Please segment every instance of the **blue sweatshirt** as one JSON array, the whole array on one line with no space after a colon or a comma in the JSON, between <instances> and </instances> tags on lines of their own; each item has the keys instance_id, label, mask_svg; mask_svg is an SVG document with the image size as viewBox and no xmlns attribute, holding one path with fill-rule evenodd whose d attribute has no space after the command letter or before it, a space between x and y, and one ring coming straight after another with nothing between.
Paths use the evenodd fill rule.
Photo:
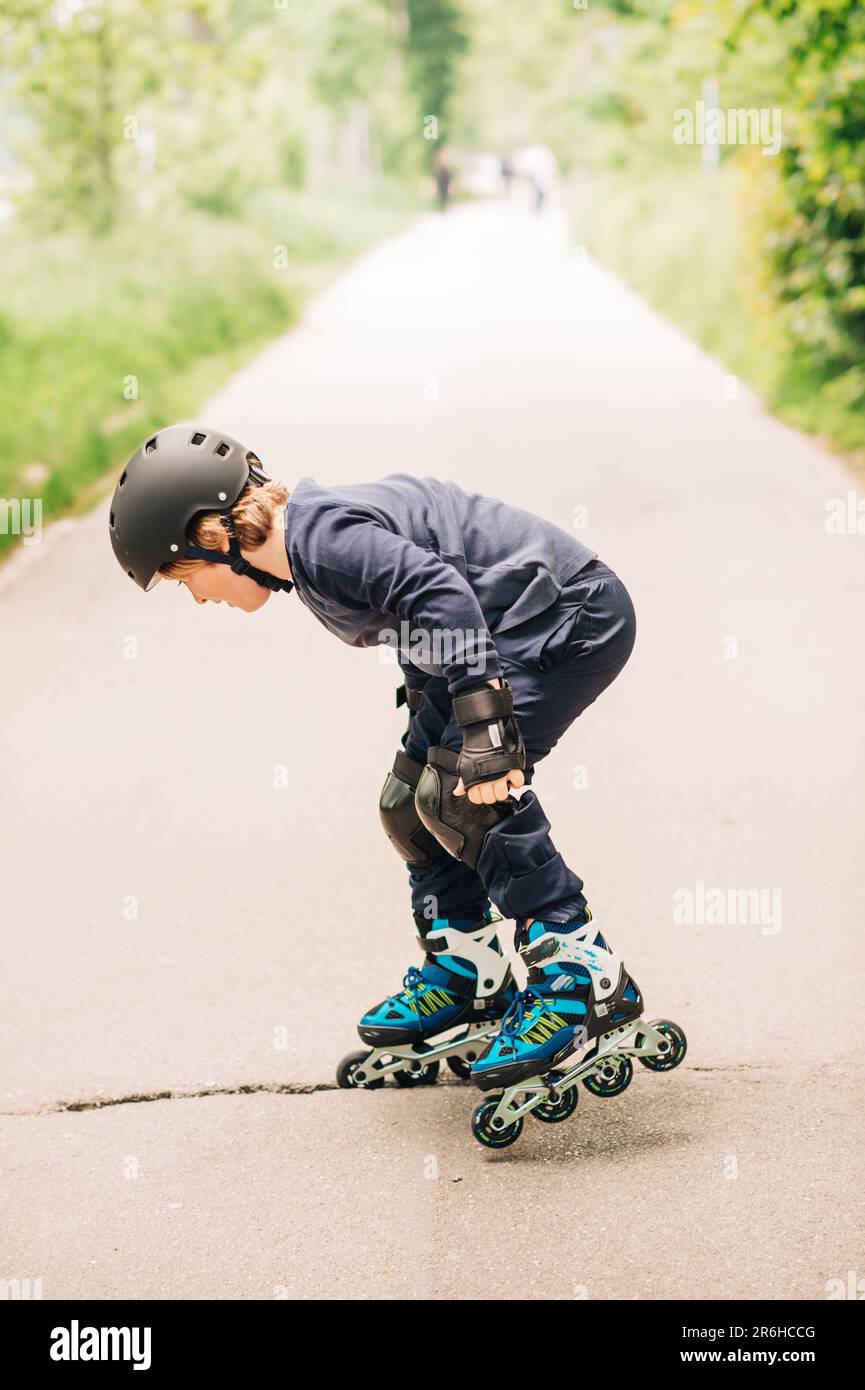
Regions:
<instances>
[{"instance_id":1,"label":"blue sweatshirt","mask_svg":"<svg viewBox=\"0 0 865 1390\"><path fill-rule=\"evenodd\" d=\"M394 473L377 482L326 487L305 476L292 491L285 513L285 548L298 596L325 627L352 646L392 645L411 687L420 688L429 675L445 676L451 694L501 675L493 634L518 626L554 604L564 583L593 559L596 553L549 521L494 499L464 491L455 483Z\"/></svg>"}]
</instances>

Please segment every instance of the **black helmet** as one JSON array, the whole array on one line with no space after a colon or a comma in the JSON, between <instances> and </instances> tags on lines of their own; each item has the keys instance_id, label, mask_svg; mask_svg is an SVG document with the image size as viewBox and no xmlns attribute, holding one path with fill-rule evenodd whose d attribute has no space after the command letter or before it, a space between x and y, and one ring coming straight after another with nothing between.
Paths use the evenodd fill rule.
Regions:
<instances>
[{"instance_id":1,"label":"black helmet","mask_svg":"<svg viewBox=\"0 0 865 1390\"><path fill-rule=\"evenodd\" d=\"M228 515L248 482L261 485L269 478L247 458L249 451L231 436L190 425L172 425L149 437L130 459L117 484L111 504L109 527L114 554L123 569L145 592L158 583L160 566L170 562L189 558L230 565L235 572L250 577L267 589L291 591L292 583L261 571L243 558ZM191 520L201 512L220 512L229 538L229 552L212 551L190 544L186 533Z\"/></svg>"}]
</instances>

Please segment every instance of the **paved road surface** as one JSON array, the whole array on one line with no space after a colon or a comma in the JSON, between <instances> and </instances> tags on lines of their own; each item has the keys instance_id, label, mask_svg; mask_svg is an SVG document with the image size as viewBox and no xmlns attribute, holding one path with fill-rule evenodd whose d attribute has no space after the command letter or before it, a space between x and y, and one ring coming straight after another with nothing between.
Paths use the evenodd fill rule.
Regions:
<instances>
[{"instance_id":1,"label":"paved road surface","mask_svg":"<svg viewBox=\"0 0 865 1390\"><path fill-rule=\"evenodd\" d=\"M119 581L101 508L8 571L0 596L4 654L2 1150L3 1226L0 1278L42 1278L45 1296L447 1298L825 1297L827 1280L865 1277L863 1238L862 619L865 538L825 532L825 504L855 485L833 457L772 419L710 359L607 273L574 255L558 219L485 205L426 220L370 253L313 305L300 329L274 344L208 404L201 417L249 441L284 480L354 481L399 469L454 478L573 525L628 582L638 609L638 647L623 676L569 733L535 781L562 847L585 877L594 910L642 986L650 1013L678 1019L691 1039L686 1067L667 1077L640 1072L627 1094L606 1103L584 1094L576 1117L560 1127L529 1122L516 1148L486 1155L468 1135L472 1087L352 1095L331 1088L361 1011L396 986L415 950L401 867L379 831L376 799L402 725L392 706L395 667L333 640L293 598L277 597L257 616L198 608L174 585L147 596ZM722 892L734 921L700 920L698 883ZM676 925L673 905L690 889L696 921ZM764 912L747 914L737 892L761 889Z\"/></svg>"}]
</instances>

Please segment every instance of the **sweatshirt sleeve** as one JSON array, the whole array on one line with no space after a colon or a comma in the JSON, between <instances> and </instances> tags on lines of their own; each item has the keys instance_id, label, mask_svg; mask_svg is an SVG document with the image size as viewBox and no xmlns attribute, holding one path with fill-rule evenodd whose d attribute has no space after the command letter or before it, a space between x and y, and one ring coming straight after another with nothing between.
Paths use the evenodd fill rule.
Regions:
<instances>
[{"instance_id":1,"label":"sweatshirt sleeve","mask_svg":"<svg viewBox=\"0 0 865 1390\"><path fill-rule=\"evenodd\" d=\"M405 657L398 655L398 663L403 676L406 689L413 691L422 691L431 678L429 674L414 665Z\"/></svg>"},{"instance_id":2,"label":"sweatshirt sleeve","mask_svg":"<svg viewBox=\"0 0 865 1390\"><path fill-rule=\"evenodd\" d=\"M344 510L328 510L317 517L313 553L305 553L304 564L318 590L351 607L368 608L386 613L408 623L414 633L420 628L430 642L432 661L442 668L451 694L502 675L497 654L476 596L458 571L434 552L390 531L367 516Z\"/></svg>"}]
</instances>

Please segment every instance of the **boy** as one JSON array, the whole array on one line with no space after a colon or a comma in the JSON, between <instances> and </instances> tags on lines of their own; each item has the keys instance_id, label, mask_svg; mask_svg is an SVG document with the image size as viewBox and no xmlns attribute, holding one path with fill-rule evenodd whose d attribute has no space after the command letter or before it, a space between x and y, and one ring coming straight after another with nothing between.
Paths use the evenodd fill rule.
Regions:
<instances>
[{"instance_id":1,"label":"boy","mask_svg":"<svg viewBox=\"0 0 865 1390\"><path fill-rule=\"evenodd\" d=\"M363 1015L358 1032L374 1048L418 1046L463 1022L486 1025L487 1047L472 1060L471 1077L483 1089L508 1086L549 1071L558 1059L641 1013L641 994L592 921L580 878L556 851L539 800L530 787L535 766L624 666L635 642L634 610L622 581L583 543L541 518L442 481L396 473L378 482L326 488L304 477L291 492L266 477L256 456L226 434L178 424L161 430L139 448L120 477L111 506L110 532L115 555L126 573L145 591L164 578L183 582L198 603L222 602L252 613L276 591L293 592L324 626L352 646L390 643L397 649L411 719L379 802L384 829L408 866L413 909L425 963L408 971L401 990ZM515 945L529 969L528 988L518 993L498 941L490 902L517 923ZM340 1079L350 1085L365 1074L356 1067Z\"/></svg>"}]
</instances>

